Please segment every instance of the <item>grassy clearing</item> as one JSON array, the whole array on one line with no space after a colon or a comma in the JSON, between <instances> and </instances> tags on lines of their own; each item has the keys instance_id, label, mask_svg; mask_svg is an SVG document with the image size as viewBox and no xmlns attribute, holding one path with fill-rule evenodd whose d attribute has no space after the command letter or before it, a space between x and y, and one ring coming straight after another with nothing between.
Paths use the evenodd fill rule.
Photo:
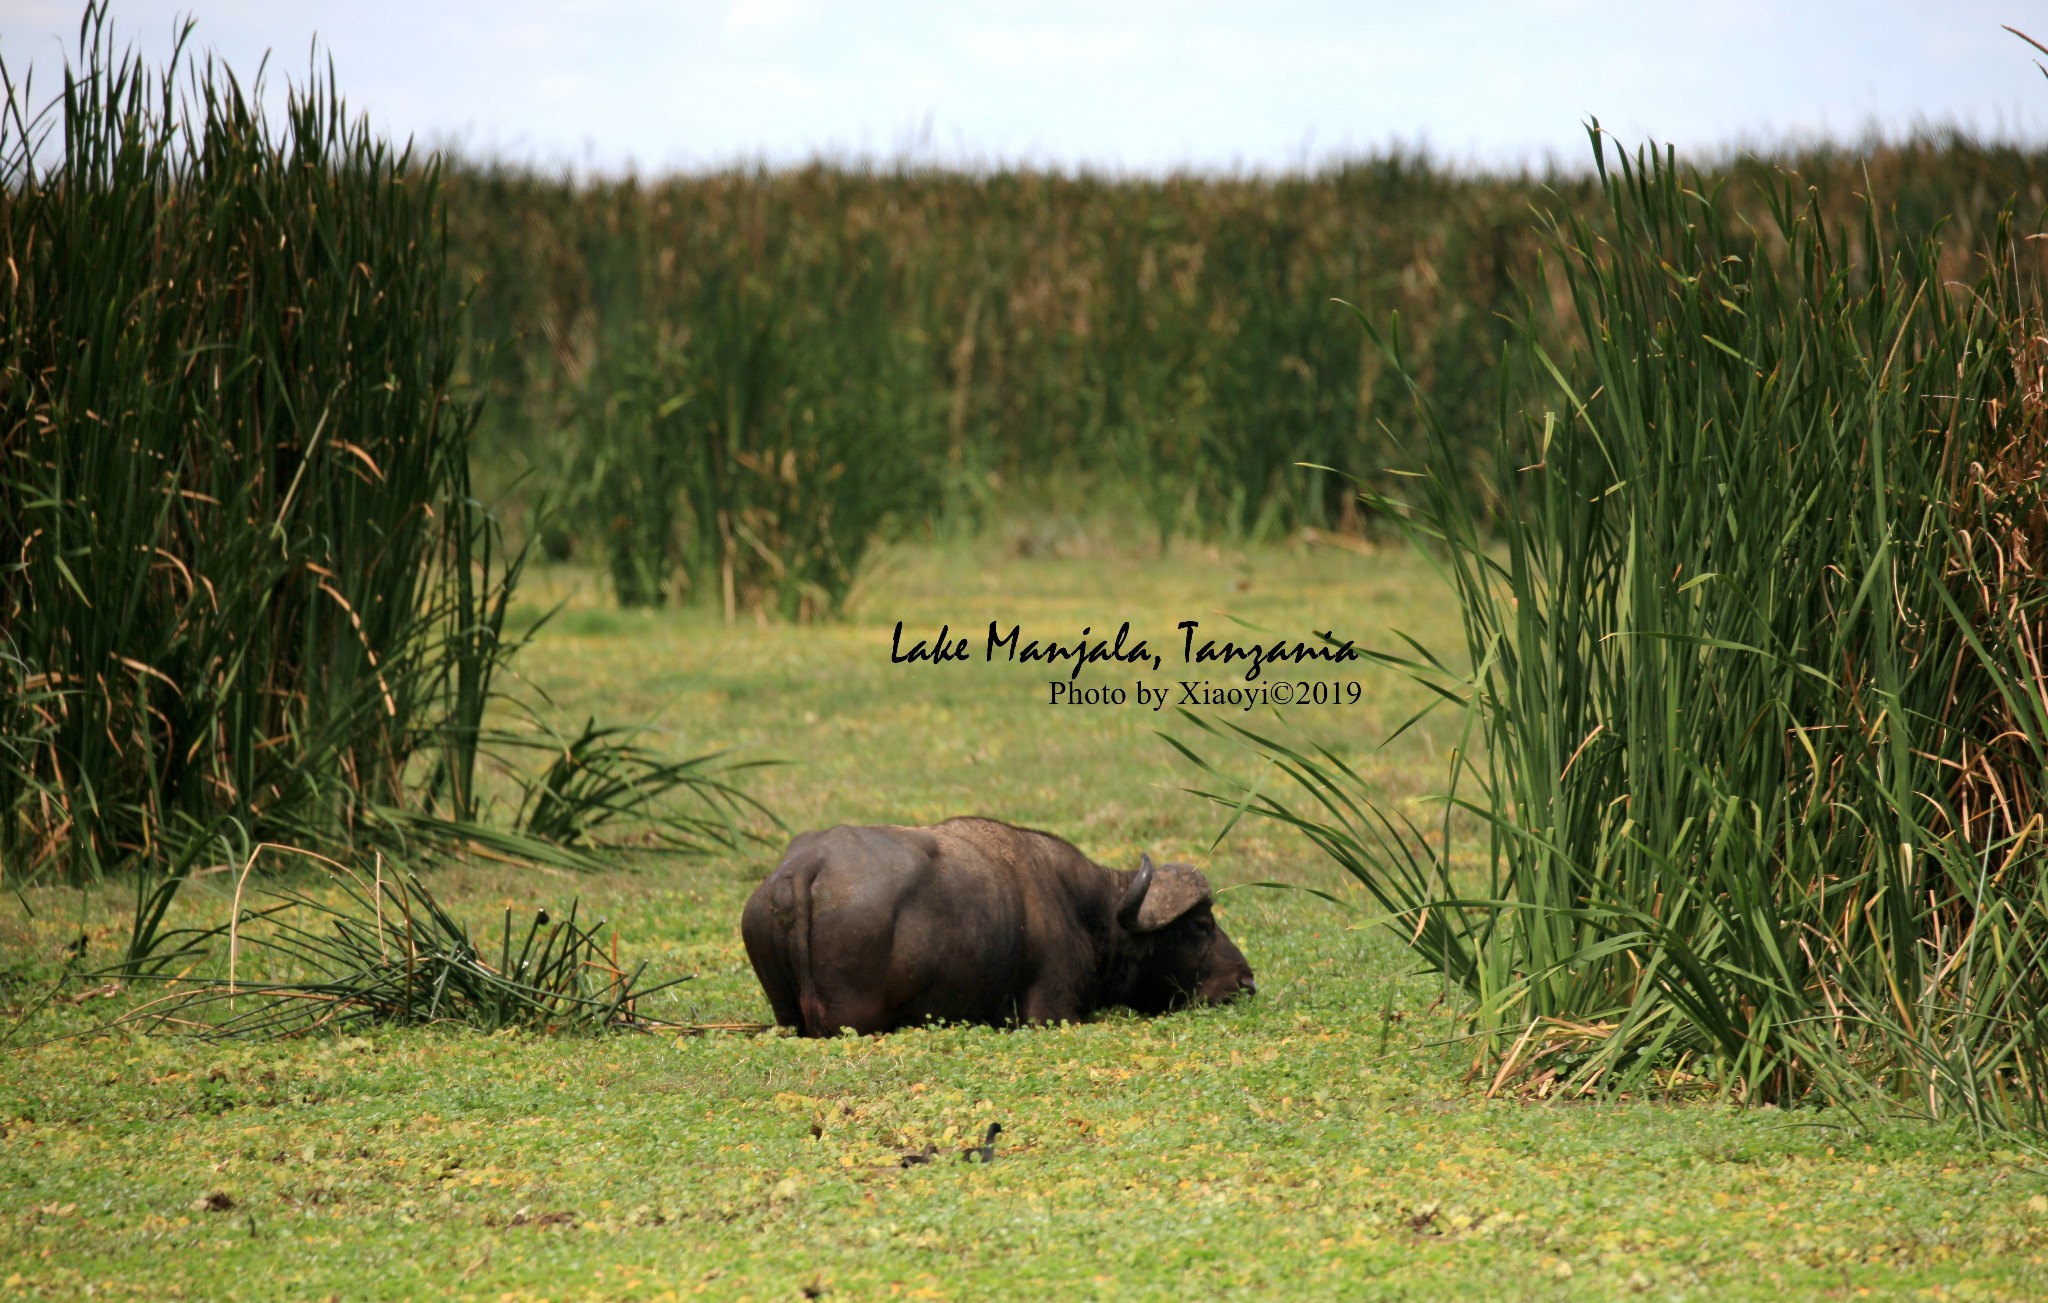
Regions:
<instances>
[{"instance_id":1,"label":"grassy clearing","mask_svg":"<svg viewBox=\"0 0 2048 1303\"><path fill-rule=\"evenodd\" d=\"M1427 1048L1458 1026L1397 941L1310 896L1240 890L1218 912L1259 970L1260 997L1232 1009L1024 1033L950 1029L831 1043L745 1037L551 1039L426 1030L228 1048L142 1037L68 1042L0 1058L0 1246L0 1288L24 1293L228 1296L801 1297L1149 1296L1735 1298L1904 1296L2032 1298L2048 1289L2048 1182L1947 1132L1902 1125L1859 1137L1829 1115L1642 1100L1597 1104L1486 1098L1463 1080L1467 1051ZM760 792L795 825L990 812L1056 829L1111 863L1148 849L1197 856L1221 885L1285 876L1365 900L1279 828L1246 826L1210 858L1218 811L1174 790L1191 776L1136 712L1041 706L1043 676L977 664L938 670L887 664L888 629L1007 619L1051 635L1129 616L1142 632L1222 610L1289 633L1313 622L1379 642L1392 623L1446 646L1457 615L1414 558L1398 552L1118 550L1066 535L1053 556L1020 557L1004 546L887 552L837 627L729 627L700 613L616 612L566 571L543 576L532 598L580 592L525 670L565 708L690 719L690 744L734 744L797 762L764 774ZM766 1016L737 938L738 905L773 858L764 852L584 877L475 864L436 872L432 889L473 921L573 896L618 923L621 951L700 978L676 990L668 1011L708 1021ZM115 903L50 886L0 920L0 953L32 957L5 989L10 1022L77 931L119 936ZM1376 758L1365 744L1406 712L1408 687L1376 677L1366 706L1298 720L1405 800L1436 772L1427 736ZM1005 1123L995 1164L894 1167L898 1149L963 1148L989 1119ZM200 878L176 907L188 919L225 911L229 883ZM35 1033L80 1026L123 993L34 1016Z\"/></svg>"}]
</instances>

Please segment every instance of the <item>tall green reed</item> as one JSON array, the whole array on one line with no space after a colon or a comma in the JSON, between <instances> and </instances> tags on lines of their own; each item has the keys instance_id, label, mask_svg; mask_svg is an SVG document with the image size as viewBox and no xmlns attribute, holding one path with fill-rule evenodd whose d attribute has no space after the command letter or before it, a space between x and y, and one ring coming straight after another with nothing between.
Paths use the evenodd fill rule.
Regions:
<instances>
[{"instance_id":1,"label":"tall green reed","mask_svg":"<svg viewBox=\"0 0 2048 1303\"><path fill-rule=\"evenodd\" d=\"M503 362L485 358L479 378L502 393L510 412L498 440L558 487L549 541L583 546L608 568L616 595L626 605L657 604L673 596L806 618L835 611L850 588L866 550L890 520L931 513L945 466L941 404L924 372L926 354L899 301L914 289L899 257L861 229L785 221L744 190L680 247L660 241L677 230L666 196L626 182L591 193L573 269L590 291L566 327L538 313L549 350L520 352L516 341L531 319L498 323L516 339ZM478 299L513 294L489 273L481 273Z\"/></svg>"},{"instance_id":2,"label":"tall green reed","mask_svg":"<svg viewBox=\"0 0 2048 1303\"><path fill-rule=\"evenodd\" d=\"M1163 180L813 168L582 185L491 167L457 167L450 176L452 247L463 293L474 291L475 340L499 342L470 363L495 398L481 438L512 466L536 466L594 488L590 465L641 462L650 492L657 454L637 441L649 423L593 424L628 372L666 339L703 382L745 392L731 376L758 371L761 393L797 392L802 407L874 374L889 390L841 439L862 464L893 464L887 484L935 456L938 492L950 511L977 509L1050 477L1071 477L1131 495L1159 532L1258 534L1348 518L1357 504L1341 477L1301 472L1304 460L1365 474L1387 426L1404 437L1409 421L1397 387L1369 383L1376 359L1339 329L1335 296L1402 310L1450 389L1470 374L1487 384L1499 334L1485 289L1464 309L1467 284L1490 285L1493 232L1517 246L1527 188L1491 179L1461 180L1420 160L1396 154L1312 179ZM566 535L599 553L618 518L567 512ZM875 525L930 513L928 484L872 513ZM677 417L675 430L714 444L732 437L699 415ZM840 489L834 510L838 545L862 535L844 513L859 499ZM686 509L672 526L678 539L694 533Z\"/></svg>"},{"instance_id":3,"label":"tall green reed","mask_svg":"<svg viewBox=\"0 0 2048 1303\"><path fill-rule=\"evenodd\" d=\"M10 713L26 723L32 760L9 794L3 835L9 857L27 865L59 857L77 877L236 822L255 836L299 837L352 825L372 804L397 800L416 753L459 814L473 811L473 750L508 571L493 562L487 524L467 492L468 410L453 401L436 243L434 174L347 120L327 80L293 94L277 141L235 78L211 63L193 69L188 91L116 50L97 10L82 31L82 59L39 120L24 117L25 86L0 127L0 235L6 254L4 492L0 521L0 609L39 703L12 696Z\"/></svg>"},{"instance_id":4,"label":"tall green reed","mask_svg":"<svg viewBox=\"0 0 2048 1303\"><path fill-rule=\"evenodd\" d=\"M854 233L805 232L793 239L765 232L763 256L780 265L778 282L735 272L705 277L681 352L682 388L663 406L673 412L659 436L660 455L676 468L685 511L683 572L732 616L740 605L768 608L802 620L835 612L855 581L863 555L890 517L932 510L940 455L936 409L918 372L919 359L890 313L887 253Z\"/></svg>"},{"instance_id":5,"label":"tall green reed","mask_svg":"<svg viewBox=\"0 0 2048 1303\"><path fill-rule=\"evenodd\" d=\"M10 81L0 140L0 648L0 804L0 871L90 882L113 867L140 866L134 950L149 950L182 876L210 860L241 860L260 842L327 848L493 839L500 847L547 855L550 839L482 828L481 759L527 746L588 757L605 749L487 728L497 673L521 643L504 624L524 553L508 555L472 488L469 457L475 407L455 397L456 307L448 301L439 165L387 145L345 112L329 72L292 91L277 129L229 70L176 55L161 74L116 49L104 6L90 7L60 92L32 117L32 88ZM682 789L725 816L746 804L706 760L646 771L642 802ZM577 782L555 773L556 801L527 800L559 823ZM604 752L613 774L637 772L631 757ZM607 787L608 817L632 801Z\"/></svg>"},{"instance_id":6,"label":"tall green reed","mask_svg":"<svg viewBox=\"0 0 2048 1303\"><path fill-rule=\"evenodd\" d=\"M479 439L509 476L533 467L589 496L591 463L645 461L609 503L672 489L633 432L591 422L616 389L591 367L631 370L649 338L688 339L701 358L729 314L709 287L745 283L749 314L799 319L850 288L819 273L835 264L887 323L897 403L860 437L865 459L941 444L938 490L947 519L969 522L1056 506L1050 484L1089 486L1165 535L1268 536L1302 525L1356 526L1362 504L1348 486L1427 443L1401 384L1367 342L1342 329L1332 297L1357 303L1377 319L1399 312L1410 371L1478 474L1487 456L1519 285L1539 301L1565 303L1561 280L1532 281L1543 236L1534 209L1588 213L1600 202L1596 180L1572 173L1476 175L1395 150L1302 176L1129 178L828 165L580 184L493 165L460 165L450 172L451 245L461 293L475 292L466 363L493 397ZM1907 237L1945 223L1957 250L1987 237L2006 198L2048 202L2042 154L1933 131L1904 141L1728 157L1705 169L1749 220L1770 220L1754 181L1785 165L1818 185L1831 220L1852 220L1856 193L1878 197ZM868 308L835 311L778 334L773 372L797 380L826 376L882 336ZM612 515L566 511L547 532L550 543L614 561ZM673 551L690 530L685 508L666 524L653 506L636 515ZM916 522L923 509L900 503L880 517ZM1525 376L1510 371L1510 404L1526 400Z\"/></svg>"},{"instance_id":7,"label":"tall green reed","mask_svg":"<svg viewBox=\"0 0 2048 1303\"><path fill-rule=\"evenodd\" d=\"M2048 746L2039 637L2047 593L2032 560L2044 437L2036 255L2003 227L1972 243L1984 262L1966 285L1953 281L1954 246L1897 236L1868 204L1855 224L1829 221L1821 197L1788 176L1762 178L1768 221L1744 221L1735 198L1668 154L1612 155L1595 129L1604 211L1598 220L1565 212L1548 228L1570 320L1527 329L1525 358L1550 395L1534 419L1505 414L1483 504L1467 493L1463 451L1422 404L1429 440L1407 500L1377 497L1437 557L1465 612L1467 673L1425 655L1387 656L1463 710L1465 734L1450 766L1442 821L1425 828L1379 800L1339 757L1240 729L1300 784L1307 807L1260 796L1255 807L1297 826L1376 895L1419 954L1474 999L1473 1027L1502 1087L1526 1079L1651 1090L1703 1083L1750 1101L1876 1103L1998 1127L2047 1124L2048 879L2042 873L2040 783ZM1544 338L1580 339L1574 354L1553 355Z\"/></svg>"}]
</instances>

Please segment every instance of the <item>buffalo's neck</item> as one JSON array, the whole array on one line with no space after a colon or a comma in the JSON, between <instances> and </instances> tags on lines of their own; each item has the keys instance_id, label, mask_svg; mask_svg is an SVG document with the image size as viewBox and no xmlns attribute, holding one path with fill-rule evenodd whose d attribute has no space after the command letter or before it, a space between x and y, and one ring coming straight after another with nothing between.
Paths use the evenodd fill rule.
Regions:
<instances>
[{"instance_id":1,"label":"buffalo's neck","mask_svg":"<svg viewBox=\"0 0 2048 1303\"><path fill-rule=\"evenodd\" d=\"M1070 977L1072 992L1082 1017L1106 1006L1127 1005L1138 987L1140 967L1149 946L1117 924L1116 911L1137 872L1111 869L1094 863L1069 845L1047 837L1036 845L1041 849L1040 871L1059 884L1054 890L1065 899L1072 937L1084 944L1086 954L1070 952L1078 962Z\"/></svg>"},{"instance_id":2,"label":"buffalo's neck","mask_svg":"<svg viewBox=\"0 0 2048 1303\"><path fill-rule=\"evenodd\" d=\"M1130 939L1110 943L1101 969L1099 993L1096 1002L1098 1006L1134 1006L1134 1000L1139 990L1139 972L1140 962L1139 945Z\"/></svg>"},{"instance_id":3,"label":"buffalo's neck","mask_svg":"<svg viewBox=\"0 0 2048 1303\"><path fill-rule=\"evenodd\" d=\"M1116 920L1116 910L1135 873L1104 869L1101 889L1089 903L1087 926L1096 951L1096 986L1093 1003L1096 1007L1128 1005L1137 988L1140 969L1147 948L1143 940L1126 931Z\"/></svg>"}]
</instances>

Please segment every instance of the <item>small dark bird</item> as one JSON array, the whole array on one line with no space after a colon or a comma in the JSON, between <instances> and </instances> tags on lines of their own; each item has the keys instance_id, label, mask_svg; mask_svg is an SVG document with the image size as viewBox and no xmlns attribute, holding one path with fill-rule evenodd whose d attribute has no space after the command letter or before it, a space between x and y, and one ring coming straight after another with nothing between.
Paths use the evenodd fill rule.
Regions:
<instances>
[{"instance_id":1,"label":"small dark bird","mask_svg":"<svg viewBox=\"0 0 2048 1303\"><path fill-rule=\"evenodd\" d=\"M979 1161L985 1163L993 1162L995 1138L1002 1130L1001 1124L992 1122L988 1128L982 1145L968 1148L961 1153L964 1161Z\"/></svg>"},{"instance_id":2,"label":"small dark bird","mask_svg":"<svg viewBox=\"0 0 2048 1303\"><path fill-rule=\"evenodd\" d=\"M900 1155L899 1165L904 1168L931 1163L937 1151L935 1144L928 1143L921 1152L905 1152Z\"/></svg>"}]
</instances>

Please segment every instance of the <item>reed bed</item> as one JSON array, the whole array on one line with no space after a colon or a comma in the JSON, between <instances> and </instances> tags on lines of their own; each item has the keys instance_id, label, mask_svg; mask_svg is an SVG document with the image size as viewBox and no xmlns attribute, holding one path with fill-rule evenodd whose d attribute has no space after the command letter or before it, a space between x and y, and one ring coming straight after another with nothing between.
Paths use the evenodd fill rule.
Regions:
<instances>
[{"instance_id":1,"label":"reed bed","mask_svg":"<svg viewBox=\"0 0 2048 1303\"><path fill-rule=\"evenodd\" d=\"M1551 306L1552 349L1573 347L1568 285L1538 270L1542 211L1590 215L1602 201L1590 174L1469 175L1412 153L1386 152L1306 176L1124 178L999 170L977 173L830 165L580 184L501 166L457 163L447 177L454 291L471 299L465 369L491 397L479 442L491 482L548 486L552 513L537 529L558 556L580 549L631 603L680 598L805 613L832 609L875 533L940 520L965 529L1050 506L1051 485L1082 485L1155 536L1268 537L1302 527L1358 529L1373 523L1351 488L1428 444L1404 388L1332 299L1356 303L1378 322L1398 315L1409 375L1427 391L1439 426L1480 474L1502 403L1518 409L1535 391L1500 366L1526 298ZM1747 221L1769 225L1757 183L1787 170L1818 191L1831 221L1848 220L1866 192L1902 234L1915 239L1944 224L1956 249L1984 239L2006 201L2048 202L2048 156L1932 133L1903 143L1728 157L1705 174Z\"/></svg>"},{"instance_id":2,"label":"reed bed","mask_svg":"<svg viewBox=\"0 0 2048 1303\"><path fill-rule=\"evenodd\" d=\"M1826 198L1781 176L1747 202L1665 153L1614 154L1595 133L1603 211L1554 215L1547 232L1580 349L1554 357L1537 325L1524 336L1532 381L1547 382L1548 412L1505 422L1480 507L1467 491L1460 445L1436 423L1409 495L1376 498L1437 555L1464 608L1469 674L1424 653L1386 657L1437 690L1465 719L1436 824L1378 801L1339 756L1240 730L1297 781L1305 805L1217 792L1294 824L1372 890L1420 956L1474 1000L1479 1061L1495 1089L1717 1090L1746 1101L1901 1107L1983 1128L2048 1126L2048 892L2040 799L2048 742L2037 531L2043 517L2041 254L2008 223L1964 243L1903 233L1868 203L1855 223L1832 221Z\"/></svg>"},{"instance_id":3,"label":"reed bed","mask_svg":"<svg viewBox=\"0 0 2048 1303\"><path fill-rule=\"evenodd\" d=\"M136 855L170 859L234 822L259 839L325 838L402 799L418 759L432 772L426 781L459 813L474 809L475 738L494 666L510 574L469 491L467 434L474 414L448 391L454 353L439 281L436 172L349 121L325 80L296 93L276 139L232 75L212 64L157 76L117 50L90 15L83 60L40 120L25 119L18 94L0 132L0 235L7 261L0 522L0 620L21 666L3 708L28 762L0 776L0 853L24 870L58 858L81 880Z\"/></svg>"},{"instance_id":4,"label":"reed bed","mask_svg":"<svg viewBox=\"0 0 2048 1303\"><path fill-rule=\"evenodd\" d=\"M159 74L119 49L102 5L85 13L77 62L39 112L33 87L12 84L0 123L0 752L0 876L92 882L114 868L138 867L133 962L150 952L177 885L194 869L272 842L336 852L374 844L396 854L477 842L507 853L587 863L589 833L608 820L694 803L694 813L657 820L682 843L729 842L754 813L715 756L665 763L594 723L578 737L487 727L486 710L523 639L505 626L524 553L507 553L471 482L475 405L454 392L459 313L449 300L439 164L379 141L317 68L275 124L227 68L178 56ZM482 767L491 763L526 785L522 811L509 827L487 827ZM536 747L546 772L526 777Z\"/></svg>"},{"instance_id":5,"label":"reed bed","mask_svg":"<svg viewBox=\"0 0 2048 1303\"><path fill-rule=\"evenodd\" d=\"M491 397L481 443L503 481L532 470L556 490L542 534L560 556L575 548L609 568L622 601L676 597L826 614L837 605L869 539L891 527L948 518L970 529L1062 473L1108 486L1151 532L1265 534L1300 524L1354 523L1355 499L1338 477L1301 471L1303 461L1362 470L1410 420L1399 387L1376 386L1377 365L1330 300L1370 293L1405 310L1426 338L1431 380L1481 409L1504 329L1489 313L1510 291L1523 186L1462 180L1403 155L1323 178L1276 182L1124 182L1034 174L873 173L828 167L577 185L498 167L456 166L449 175L451 250L459 291L471 301L472 375Z\"/></svg>"}]
</instances>

